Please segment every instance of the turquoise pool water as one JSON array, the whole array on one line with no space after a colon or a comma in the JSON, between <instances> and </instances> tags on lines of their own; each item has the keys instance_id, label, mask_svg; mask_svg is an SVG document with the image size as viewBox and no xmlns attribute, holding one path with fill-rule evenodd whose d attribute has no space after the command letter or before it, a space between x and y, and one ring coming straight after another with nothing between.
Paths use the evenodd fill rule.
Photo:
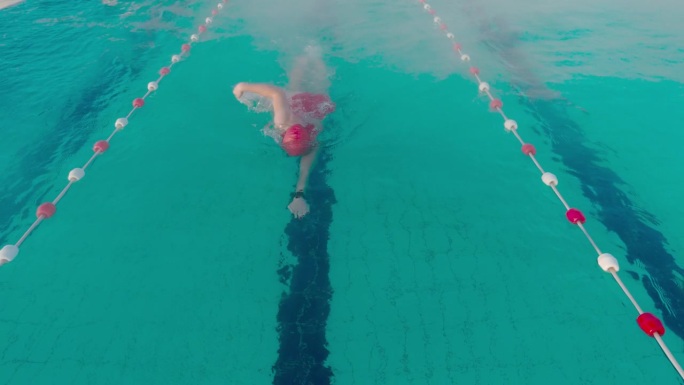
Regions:
<instances>
[{"instance_id":1,"label":"turquoise pool water","mask_svg":"<svg viewBox=\"0 0 684 385\"><path fill-rule=\"evenodd\" d=\"M441 34L417 2L321 2L303 0L287 4L234 1L213 24L205 39L176 67L102 156L59 204L58 212L29 237L15 261L0 268L0 384L548 384L682 383L653 340L638 329L633 308L609 276L597 267L593 249L564 217L563 208L487 104ZM684 359L683 208L677 203L684 190L678 167L682 162L682 95L681 5L673 1L654 7L636 2L519 3L515 6L490 2L433 0L432 4L478 65L526 139L536 145L543 166L558 176L564 197L588 215L587 227L598 244L621 261L621 276L643 307L665 321L665 341L680 360ZM34 219L35 206L59 193L70 169L81 166L91 154L92 143L109 135L115 119L122 116L215 5L204 1L118 2L114 5L29 1L0 11L0 118L3 139L0 143L0 245L14 243ZM269 117L250 113L231 96L231 86L240 81L286 82L290 63L312 40L322 45L333 73L331 95L339 107L326 123L325 148L311 178L311 214L302 221L292 221L286 208L298 166L258 131Z\"/></svg>"}]
</instances>

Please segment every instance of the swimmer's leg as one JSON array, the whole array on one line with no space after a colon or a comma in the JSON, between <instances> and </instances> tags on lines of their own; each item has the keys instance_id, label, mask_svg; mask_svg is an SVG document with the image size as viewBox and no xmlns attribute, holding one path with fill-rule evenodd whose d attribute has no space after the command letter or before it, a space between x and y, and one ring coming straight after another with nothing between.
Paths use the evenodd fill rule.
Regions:
<instances>
[{"instance_id":1,"label":"swimmer's leg","mask_svg":"<svg viewBox=\"0 0 684 385\"><path fill-rule=\"evenodd\" d=\"M295 60L292 71L290 73L289 88L296 92L310 92L327 94L327 91L330 85L329 74L329 70L323 61L322 56L322 49L317 45L311 44L306 46L304 55L300 56Z\"/></svg>"},{"instance_id":2,"label":"swimmer's leg","mask_svg":"<svg viewBox=\"0 0 684 385\"><path fill-rule=\"evenodd\" d=\"M318 46L307 46L307 55L311 68L311 78L316 86L318 92L325 94L327 94L331 84L330 77L332 72L323 60L322 49Z\"/></svg>"},{"instance_id":3,"label":"swimmer's leg","mask_svg":"<svg viewBox=\"0 0 684 385\"><path fill-rule=\"evenodd\" d=\"M293 92L304 92L306 88L304 82L304 75L306 71L309 64L307 56L299 56L295 61L289 75L289 82L288 89Z\"/></svg>"}]
</instances>

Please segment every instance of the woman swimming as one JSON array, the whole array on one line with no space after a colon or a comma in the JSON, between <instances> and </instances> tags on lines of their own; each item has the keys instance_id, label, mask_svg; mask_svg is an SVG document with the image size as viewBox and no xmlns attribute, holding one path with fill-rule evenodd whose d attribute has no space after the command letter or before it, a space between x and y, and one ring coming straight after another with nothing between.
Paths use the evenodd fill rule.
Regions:
<instances>
[{"instance_id":1,"label":"woman swimming","mask_svg":"<svg viewBox=\"0 0 684 385\"><path fill-rule=\"evenodd\" d=\"M268 84L240 83L234 87L233 93L238 100L242 100L244 93L253 93L269 100L273 114L274 139L289 156L301 157L299 175L294 194L288 208L296 218L301 218L309 212L309 207L304 194L310 170L317 153L318 147L317 135L323 130L322 120L335 110L335 105L321 88L327 88L327 71L322 61L318 50L310 46L307 50L307 54L299 58L290 77L290 83L288 90ZM308 82L315 82L306 87L303 76L306 72L309 77Z\"/></svg>"}]
</instances>

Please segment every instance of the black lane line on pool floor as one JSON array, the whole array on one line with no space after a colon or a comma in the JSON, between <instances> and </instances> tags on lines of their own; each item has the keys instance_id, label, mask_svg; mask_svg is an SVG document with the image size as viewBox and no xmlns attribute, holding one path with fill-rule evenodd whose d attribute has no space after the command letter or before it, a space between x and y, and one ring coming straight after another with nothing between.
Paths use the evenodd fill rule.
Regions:
<instances>
[{"instance_id":1,"label":"black lane line on pool floor","mask_svg":"<svg viewBox=\"0 0 684 385\"><path fill-rule=\"evenodd\" d=\"M626 247L625 256L630 263L640 262L648 274L640 276L636 272L626 271L636 280L641 281L658 310L662 312L664 322L671 332L684 339L684 319L677 316L684 314L684 269L676 263L674 256L667 251L667 240L661 232L647 223L656 221L655 216L635 204L619 187L628 185L611 169L601 165L607 162L595 151L588 147L580 125L571 118L566 110L571 103L557 95L551 98L545 99L524 96L520 98L521 104L529 110L538 122L540 131L550 139L552 152L558 155L571 174L580 179L583 195L592 202L597 211L598 219L611 231L618 235ZM514 77L513 86L527 94L554 96L554 92L544 85L531 69L526 59L515 46L518 41L514 35L508 32L503 20L498 19L488 24L484 21L481 25L484 43L505 62L510 64L510 69Z\"/></svg>"},{"instance_id":2,"label":"black lane line on pool floor","mask_svg":"<svg viewBox=\"0 0 684 385\"><path fill-rule=\"evenodd\" d=\"M610 168L599 166L606 161L585 145L579 125L573 121L555 105L553 101L523 99L522 103L529 108L538 121L540 127L551 140L552 151L560 156L561 160L571 173L580 180L583 194L593 203L598 215L598 219L611 231L618 235L626 247L625 257L632 264L639 260L649 275L640 276L636 272L627 271L636 281L641 280L647 292L663 315L664 322L673 333L684 339L684 319L676 317L684 312L684 290L678 283L677 273L684 277L684 269L676 264L674 257L666 249L667 240L664 235L644 220L652 220L653 215L640 208L619 188L627 184Z\"/></svg>"},{"instance_id":3,"label":"black lane line on pool floor","mask_svg":"<svg viewBox=\"0 0 684 385\"><path fill-rule=\"evenodd\" d=\"M280 347L278 353L278 358L274 366L274 385L330 385L333 374L325 362L329 353L327 349L326 327L333 290L329 278L330 259L328 251L329 228L332 221L332 205L336 202L334 192L327 184L326 177L328 173L327 165L332 157L326 148L322 148L310 174L306 197L311 209L310 213L302 219L292 219L286 227L285 232L288 241L287 248L298 261L293 265L281 266L278 272L281 282L285 284L289 283L289 291L282 295L277 316Z\"/></svg>"}]
</instances>

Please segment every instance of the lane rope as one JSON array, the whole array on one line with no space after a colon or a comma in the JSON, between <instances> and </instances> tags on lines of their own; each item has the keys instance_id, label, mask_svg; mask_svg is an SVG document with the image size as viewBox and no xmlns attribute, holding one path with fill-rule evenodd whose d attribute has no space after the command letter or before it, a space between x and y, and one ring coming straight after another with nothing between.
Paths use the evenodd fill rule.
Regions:
<instances>
[{"instance_id":1,"label":"lane rope","mask_svg":"<svg viewBox=\"0 0 684 385\"><path fill-rule=\"evenodd\" d=\"M518 131L517 122L507 117L503 109L503 101L494 97L489 84L480 78L480 70L472 65L468 70L477 82L479 91L486 94L490 101L489 107L500 114L503 119L505 130L513 134L522 146L521 151L529 157L540 172L543 183L550 187L566 209L566 217L570 223L577 225L598 255L597 262L604 271L610 273L639 314L636 322L644 332L655 339L679 375L684 379L684 371L662 338L665 332L662 322L652 313L644 312L619 276L619 263L613 255L602 252L585 227L586 218L580 210L570 207L558 189L558 178L553 174L544 170L539 161L535 158L536 150L533 145L524 141ZM67 176L68 182L58 195L50 202L41 203L36 211L36 218L15 244L5 245L0 250L0 266L13 261L18 254L19 248L44 220L51 218L56 212L56 206L74 184L84 178L86 170L97 158L108 150L113 137L127 126L134 112L144 106L146 98L158 89L160 83L170 72L172 67L188 55L192 45L198 41L229 0L222 0L198 28L197 33L190 36L190 41L182 45L180 53L172 55L170 65L159 69L159 78L148 83L146 94L133 100L133 107L125 117L119 118L115 121L115 128L107 139L97 141L93 146L93 154L82 167L72 169ZM455 35L451 33L433 8L424 0L417 0L432 17L433 21L451 42L454 52L459 53L461 62L468 64L471 60L470 56L464 52L461 45L455 41Z\"/></svg>"},{"instance_id":2,"label":"lane rope","mask_svg":"<svg viewBox=\"0 0 684 385\"><path fill-rule=\"evenodd\" d=\"M206 31L216 17L227 4L229 0L222 0L211 12L210 16L206 17L203 24L199 25L196 33L191 35L189 41L181 45L181 53L172 55L170 64L160 69L158 78L148 83L146 93L141 97L134 99L132 103L133 107L125 117L118 118L114 124L114 129L106 139L97 141L93 146L93 154L82 167L75 168L70 171L67 178L68 182L58 195L50 202L46 202L39 205L36 211L36 219L23 234L16 243L3 246L0 250L0 266L13 261L19 253L19 248L40 224L53 216L56 212L56 206L75 183L81 180L85 175L86 169L91 166L95 159L103 154L109 149L112 138L129 124L129 120L135 111L143 107L148 96L158 90L160 82L170 73L172 67L188 56L193 44L199 42L200 38Z\"/></svg>"},{"instance_id":3,"label":"lane rope","mask_svg":"<svg viewBox=\"0 0 684 385\"><path fill-rule=\"evenodd\" d=\"M566 217L569 222L577 226L582 232L598 255L597 262L601 269L611 275L639 314L636 320L638 325L646 335L654 338L679 375L684 379L684 371L666 344L662 337L665 333L665 329L661 321L653 313L644 312L638 303L619 276L619 262L612 254L602 252L584 225L586 221L585 215L580 210L569 205L558 188L558 178L552 173L545 170L536 158L536 148L531 144L524 141L518 131L518 123L506 115L503 109L503 101L493 96L490 85L481 78L479 68L471 65L471 57L463 51L462 45L457 42L454 34L449 31L447 26L437 14L433 7L424 0L418 0L424 10L433 17L433 22L441 31L451 43L454 53L458 54L461 62L469 67L469 72L478 84L478 90L489 98L489 108L501 115L505 131L513 134L520 144L523 154L527 155L541 173L542 182L551 188L566 210Z\"/></svg>"}]
</instances>

